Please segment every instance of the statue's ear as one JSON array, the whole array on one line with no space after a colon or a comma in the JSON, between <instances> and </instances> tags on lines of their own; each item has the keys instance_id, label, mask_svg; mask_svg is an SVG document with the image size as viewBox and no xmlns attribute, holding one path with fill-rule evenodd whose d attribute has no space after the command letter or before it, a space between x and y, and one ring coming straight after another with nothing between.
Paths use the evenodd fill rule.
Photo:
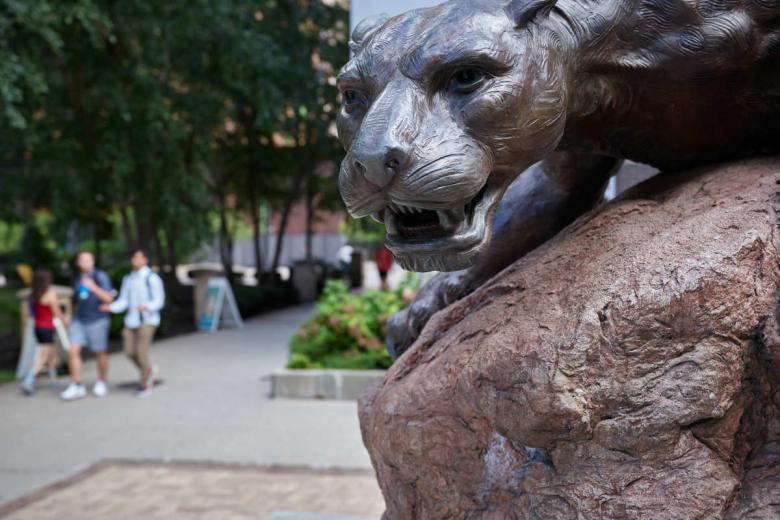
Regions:
<instances>
[{"instance_id":1,"label":"statue's ear","mask_svg":"<svg viewBox=\"0 0 780 520\"><path fill-rule=\"evenodd\" d=\"M514 22L516 27L523 27L536 18L544 16L548 16L551 11L557 2L557 0L510 0L505 9Z\"/></svg>"},{"instance_id":2,"label":"statue's ear","mask_svg":"<svg viewBox=\"0 0 780 520\"><path fill-rule=\"evenodd\" d=\"M349 44L350 49L353 53L357 51L386 21L390 19L390 16L386 14L381 14L369 17L360 22L355 28L352 33Z\"/></svg>"}]
</instances>

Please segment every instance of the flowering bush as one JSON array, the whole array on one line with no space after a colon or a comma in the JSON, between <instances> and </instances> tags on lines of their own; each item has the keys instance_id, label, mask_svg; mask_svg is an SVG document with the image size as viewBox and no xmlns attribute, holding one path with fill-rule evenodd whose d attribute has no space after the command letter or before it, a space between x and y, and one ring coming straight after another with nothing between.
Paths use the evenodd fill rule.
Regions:
<instances>
[{"instance_id":1,"label":"flowering bush","mask_svg":"<svg viewBox=\"0 0 780 520\"><path fill-rule=\"evenodd\" d=\"M408 305L419 285L416 275L408 275L397 291L367 290L359 294L351 294L341 280L328 280L318 303L315 316L303 325L291 340L291 356L287 368L300 369L317 368L362 369L386 369L394 362L384 347L388 318Z\"/></svg>"}]
</instances>

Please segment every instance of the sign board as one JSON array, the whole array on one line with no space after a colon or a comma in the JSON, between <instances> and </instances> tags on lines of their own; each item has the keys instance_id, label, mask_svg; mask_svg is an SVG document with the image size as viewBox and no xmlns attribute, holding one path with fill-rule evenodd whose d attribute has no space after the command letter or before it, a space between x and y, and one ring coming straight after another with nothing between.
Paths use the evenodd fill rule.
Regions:
<instances>
[{"instance_id":1,"label":"sign board","mask_svg":"<svg viewBox=\"0 0 780 520\"><path fill-rule=\"evenodd\" d=\"M199 320L199 330L204 331L215 332L219 329L220 322L227 325L233 325L239 328L243 328L243 323L230 285L225 278L213 278L209 280L204 299L203 310Z\"/></svg>"}]
</instances>

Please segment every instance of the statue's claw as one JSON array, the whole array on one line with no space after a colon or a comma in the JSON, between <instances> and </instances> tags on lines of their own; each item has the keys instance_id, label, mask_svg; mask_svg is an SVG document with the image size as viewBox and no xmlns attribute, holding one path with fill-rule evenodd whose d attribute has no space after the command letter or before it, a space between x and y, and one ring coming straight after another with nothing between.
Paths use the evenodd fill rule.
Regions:
<instances>
[{"instance_id":1,"label":"statue's claw","mask_svg":"<svg viewBox=\"0 0 780 520\"><path fill-rule=\"evenodd\" d=\"M470 293L474 289L469 281L468 270L450 273L441 273L437 275L424 285L419 294L408 308L392 316L388 322L386 345L387 349L391 356L397 358L412 346L420 335L425 325L434 314Z\"/></svg>"}]
</instances>

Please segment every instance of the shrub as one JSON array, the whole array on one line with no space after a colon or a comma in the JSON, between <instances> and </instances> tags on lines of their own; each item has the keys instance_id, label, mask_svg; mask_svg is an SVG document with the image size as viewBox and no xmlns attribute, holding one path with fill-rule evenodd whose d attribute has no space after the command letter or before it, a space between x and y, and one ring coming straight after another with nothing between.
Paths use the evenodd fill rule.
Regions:
<instances>
[{"instance_id":1,"label":"shrub","mask_svg":"<svg viewBox=\"0 0 780 520\"><path fill-rule=\"evenodd\" d=\"M294 369L328 368L341 369L388 369L393 361L385 349L386 326L388 318L408 305L403 296L404 289L412 288L415 292L419 284L417 276L409 274L397 291L367 290L360 294L351 294L342 280L330 280L326 282L322 295L318 301L315 316L303 325L291 340L291 355L287 367Z\"/></svg>"},{"instance_id":2,"label":"shrub","mask_svg":"<svg viewBox=\"0 0 780 520\"><path fill-rule=\"evenodd\" d=\"M9 370L0 370L0 384L10 383L16 381L15 371Z\"/></svg>"},{"instance_id":3,"label":"shrub","mask_svg":"<svg viewBox=\"0 0 780 520\"><path fill-rule=\"evenodd\" d=\"M18 334L20 323L20 303L14 290L3 287L0 291L0 335L4 334L13 333Z\"/></svg>"},{"instance_id":4,"label":"shrub","mask_svg":"<svg viewBox=\"0 0 780 520\"><path fill-rule=\"evenodd\" d=\"M281 308L295 304L297 300L297 293L291 285L282 283L269 283L255 287L250 287L238 285L234 285L234 293L240 312L243 317L248 317L256 315L268 310Z\"/></svg>"}]
</instances>

